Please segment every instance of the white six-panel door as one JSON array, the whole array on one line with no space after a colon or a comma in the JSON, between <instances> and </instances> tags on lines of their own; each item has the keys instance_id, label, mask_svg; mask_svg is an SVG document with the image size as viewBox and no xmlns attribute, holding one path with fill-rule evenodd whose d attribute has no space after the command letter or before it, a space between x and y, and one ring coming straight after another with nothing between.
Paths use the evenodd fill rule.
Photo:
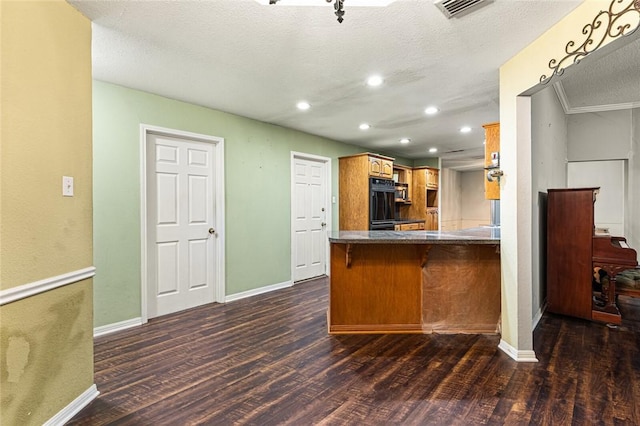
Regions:
<instances>
[{"instance_id":1,"label":"white six-panel door","mask_svg":"<svg viewBox=\"0 0 640 426\"><path fill-rule=\"evenodd\" d=\"M214 152L212 144L159 135L149 135L147 148L148 214L148 266L147 270L148 284L147 301L149 318L172 313L214 301L215 230L214 185Z\"/></svg>"},{"instance_id":2,"label":"white six-panel door","mask_svg":"<svg viewBox=\"0 0 640 426\"><path fill-rule=\"evenodd\" d=\"M326 162L294 157L293 162L292 227L293 236L292 241L293 263L293 282L320 276L326 274L326 255L328 242L326 230L327 214L327 198L326 177L327 169Z\"/></svg>"}]
</instances>

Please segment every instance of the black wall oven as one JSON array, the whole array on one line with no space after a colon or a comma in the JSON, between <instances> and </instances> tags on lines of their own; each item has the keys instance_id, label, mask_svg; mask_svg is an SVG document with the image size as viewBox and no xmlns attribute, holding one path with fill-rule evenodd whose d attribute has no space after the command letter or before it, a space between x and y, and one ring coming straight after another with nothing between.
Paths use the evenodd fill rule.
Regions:
<instances>
[{"instance_id":1,"label":"black wall oven","mask_svg":"<svg viewBox=\"0 0 640 426\"><path fill-rule=\"evenodd\" d=\"M370 178L370 230L394 230L395 200L395 185L394 181L390 179Z\"/></svg>"}]
</instances>

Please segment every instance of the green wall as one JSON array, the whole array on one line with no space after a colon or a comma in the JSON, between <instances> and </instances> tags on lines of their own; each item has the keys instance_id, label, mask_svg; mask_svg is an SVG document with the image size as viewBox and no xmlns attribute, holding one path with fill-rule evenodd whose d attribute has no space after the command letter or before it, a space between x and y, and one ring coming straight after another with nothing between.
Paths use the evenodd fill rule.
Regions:
<instances>
[{"instance_id":1,"label":"green wall","mask_svg":"<svg viewBox=\"0 0 640 426\"><path fill-rule=\"evenodd\" d=\"M412 166L413 167L426 167L439 168L439 158L437 157L430 157L428 158L418 159L413 161Z\"/></svg>"},{"instance_id":2,"label":"green wall","mask_svg":"<svg viewBox=\"0 0 640 426\"><path fill-rule=\"evenodd\" d=\"M226 294L230 295L290 280L290 161L291 151L303 152L332 158L332 194L337 197L338 168L337 157L362 152L364 149L289 129L95 80L93 87L94 135L94 261L97 271L94 281L94 326L101 326L140 317L140 279L141 271L140 246L140 123L221 137L225 138L226 226ZM332 208L334 230L338 225L337 203Z\"/></svg>"}]
</instances>

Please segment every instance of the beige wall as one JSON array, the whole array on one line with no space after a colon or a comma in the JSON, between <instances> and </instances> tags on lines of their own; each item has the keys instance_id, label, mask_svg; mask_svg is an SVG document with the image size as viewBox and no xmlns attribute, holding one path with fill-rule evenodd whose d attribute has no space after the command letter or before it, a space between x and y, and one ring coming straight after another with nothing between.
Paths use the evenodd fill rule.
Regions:
<instances>
[{"instance_id":1,"label":"beige wall","mask_svg":"<svg viewBox=\"0 0 640 426\"><path fill-rule=\"evenodd\" d=\"M530 97L522 96L525 92L532 93L540 89L540 76L552 74L548 64L553 59L560 60L566 56L565 47L571 40L581 46L586 37L582 32L585 25L592 23L602 10L608 10L612 0L586 0L570 14L500 68L501 165L505 175L501 182L501 223L502 237L501 241L502 287L502 348L516 358L529 359L533 357L532 318L532 218L531 207L532 193L531 170L531 112ZM634 0L624 0L612 8L617 11L630 6ZM603 39L596 33L597 42L605 46L613 40L607 36ZM633 28L638 27L637 14L629 14ZM583 60L580 64L584 66L588 61Z\"/></svg>"},{"instance_id":2,"label":"beige wall","mask_svg":"<svg viewBox=\"0 0 640 426\"><path fill-rule=\"evenodd\" d=\"M93 385L92 282L88 279L6 304L7 289L17 289L32 283L92 266L92 234L91 23L64 0L48 1L1 1L0 6L2 59L1 68L1 206L0 287L3 303L1 307L0 348L1 424L12 425L42 424ZM62 197L62 175L75 177L75 197Z\"/></svg>"}]
</instances>

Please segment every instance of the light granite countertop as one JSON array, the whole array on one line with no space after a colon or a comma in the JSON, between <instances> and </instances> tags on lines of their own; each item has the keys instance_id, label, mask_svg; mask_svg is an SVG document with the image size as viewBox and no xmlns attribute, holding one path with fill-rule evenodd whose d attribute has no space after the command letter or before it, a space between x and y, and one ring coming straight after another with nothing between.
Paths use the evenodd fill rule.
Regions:
<instances>
[{"instance_id":1,"label":"light granite countertop","mask_svg":"<svg viewBox=\"0 0 640 426\"><path fill-rule=\"evenodd\" d=\"M488 226L451 231L333 231L329 232L329 241L332 243L355 244L456 244L500 244L500 228Z\"/></svg>"}]
</instances>

